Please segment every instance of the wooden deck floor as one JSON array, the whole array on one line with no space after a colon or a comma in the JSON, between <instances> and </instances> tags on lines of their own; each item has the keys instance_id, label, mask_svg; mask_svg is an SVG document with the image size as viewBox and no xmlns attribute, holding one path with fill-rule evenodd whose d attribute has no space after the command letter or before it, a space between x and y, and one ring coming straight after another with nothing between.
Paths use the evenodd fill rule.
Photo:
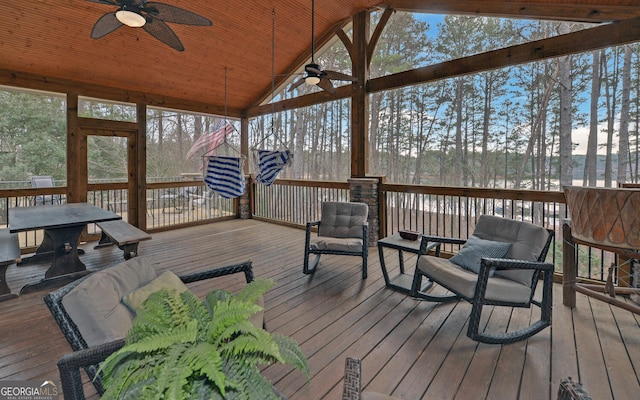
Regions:
<instances>
[{"instance_id":1,"label":"wooden deck floor","mask_svg":"<svg viewBox=\"0 0 640 400\"><path fill-rule=\"evenodd\" d=\"M257 277L273 278L278 282L266 297L266 319L268 329L290 335L299 342L309 360L312 379L308 384L300 373L279 365L266 368L264 372L289 399L340 399L345 356L363 358L363 384L364 388L409 399L555 399L560 379L569 376L582 381L594 399L640 399L640 327L638 316L578 294L578 308L571 310L561 305L561 285L554 287L553 326L527 341L505 346L477 344L465 336L470 305L463 302L441 305L418 301L385 288L376 248L370 250L368 279L361 280L358 257L325 256L314 276L302 275L304 231L251 220L234 220L214 224L154 234L153 239L140 243L140 254L151 259L158 271L169 269L180 272L251 259ZM42 301L45 291L0 303L0 380L58 379L56 361L70 349ZM505 329L527 323L534 316L527 310L496 310L487 317L488 329ZM122 252L116 248L94 250L92 243L84 246L86 253L82 258L91 269L99 269L122 258ZM15 291L24 284L41 278L46 266L12 267L7 272L9 284ZM397 266L397 255L388 251L387 267ZM209 287L193 288L202 294ZM406 257L407 266L416 260Z\"/></svg>"}]
</instances>

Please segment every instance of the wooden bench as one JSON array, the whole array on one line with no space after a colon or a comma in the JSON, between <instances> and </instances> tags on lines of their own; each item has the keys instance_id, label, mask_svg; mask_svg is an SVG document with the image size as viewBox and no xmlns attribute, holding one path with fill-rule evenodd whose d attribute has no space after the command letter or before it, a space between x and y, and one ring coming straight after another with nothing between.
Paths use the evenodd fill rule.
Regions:
<instances>
[{"instance_id":1,"label":"wooden bench","mask_svg":"<svg viewBox=\"0 0 640 400\"><path fill-rule=\"evenodd\" d=\"M100 227L102 234L101 238L96 248L100 248L110 246L115 244L122 250L124 251L124 258L127 260L133 257L137 256L138 245L140 241L152 239L152 236L123 220L115 220L113 221L100 222L96 224Z\"/></svg>"},{"instance_id":2,"label":"wooden bench","mask_svg":"<svg viewBox=\"0 0 640 400\"><path fill-rule=\"evenodd\" d=\"M11 293L6 281L6 271L9 266L20 261L21 256L18 235L17 233L10 233L9 229L0 229L0 301L2 301L18 297L18 295Z\"/></svg>"}]
</instances>

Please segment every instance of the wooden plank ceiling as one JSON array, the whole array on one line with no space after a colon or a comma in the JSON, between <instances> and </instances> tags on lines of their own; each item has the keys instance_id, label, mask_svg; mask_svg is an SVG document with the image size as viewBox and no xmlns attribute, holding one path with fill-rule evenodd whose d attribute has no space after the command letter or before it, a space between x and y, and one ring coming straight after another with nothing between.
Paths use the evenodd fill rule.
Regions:
<instances>
[{"instance_id":1,"label":"wooden plank ceiling","mask_svg":"<svg viewBox=\"0 0 640 400\"><path fill-rule=\"evenodd\" d=\"M91 29L98 18L116 7L83 0L2 0L0 4L0 83L25 87L49 88L60 91L76 91L84 95L196 110L221 114L226 107L228 116L240 116L260 99L260 95L269 92L271 84L271 53L272 10L275 10L275 74L300 70L311 54L311 0L217 1L187 0L166 0L162 1L200 14L213 21L213 26L205 27L169 24L183 43L186 51L178 52L166 46L139 28L122 27L98 40L90 39ZM636 0L530 0L508 1L464 0L316 0L315 15L315 36L317 41L330 37L334 30L351 22L351 16L361 11L390 7L397 10L442 13L458 13L603 22L640 16L640 7Z\"/></svg>"}]
</instances>

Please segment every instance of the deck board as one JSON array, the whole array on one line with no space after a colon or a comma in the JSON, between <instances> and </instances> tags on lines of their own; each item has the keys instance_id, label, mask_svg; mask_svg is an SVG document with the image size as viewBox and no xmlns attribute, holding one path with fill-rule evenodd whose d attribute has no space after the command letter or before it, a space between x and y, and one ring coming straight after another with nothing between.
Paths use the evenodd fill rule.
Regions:
<instances>
[{"instance_id":1,"label":"deck board","mask_svg":"<svg viewBox=\"0 0 640 400\"><path fill-rule=\"evenodd\" d=\"M360 258L324 255L316 273L309 276L302 274L304 231L253 220L234 220L153 234L153 239L140 243L139 254L149 259L158 272L168 269L181 273L196 271L212 266L252 260L256 277L274 279L277 285L265 296L267 329L292 336L298 341L309 360L312 378L308 384L303 375L287 366L276 365L265 368L264 373L290 400L340 399L345 356L363 358L362 384L366 389L410 399L430 398L445 399L555 399L560 380L568 376L583 382L595 399L634 399L640 388L640 328L638 316L578 294L578 307L573 310L563 307L561 285L554 286L553 326L526 341L504 346L479 344L465 337L471 306L465 302L438 304L417 300L385 288L376 249L370 249L368 279L361 280ZM0 303L0 380L58 379L56 361L70 349L42 301L46 292L38 292ZM538 311L489 308L481 321L491 330L501 331L517 329L538 318ZM100 269L122 261L122 252L116 248L93 249L94 242L80 245L87 253L80 258L92 269ZM38 282L46 269L45 264L23 267L11 266L7 272L8 285L16 292L24 284ZM240 276L189 285L199 295L203 295L214 286L235 290L244 285ZM397 255L387 250L385 257L391 275L398 274ZM415 263L415 257L406 253L405 262L410 273ZM87 393L94 393L91 385L86 383Z\"/></svg>"}]
</instances>

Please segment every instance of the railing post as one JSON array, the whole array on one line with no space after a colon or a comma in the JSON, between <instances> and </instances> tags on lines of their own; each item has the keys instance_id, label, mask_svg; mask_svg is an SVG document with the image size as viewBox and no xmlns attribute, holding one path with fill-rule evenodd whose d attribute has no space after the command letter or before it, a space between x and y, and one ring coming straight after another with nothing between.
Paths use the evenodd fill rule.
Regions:
<instances>
[{"instance_id":1,"label":"railing post","mask_svg":"<svg viewBox=\"0 0 640 400\"><path fill-rule=\"evenodd\" d=\"M563 248L562 246L563 258L563 274L562 278L563 286L563 304L574 309L576 306L576 292L575 288L577 272L575 244L572 237L570 221L565 220L562 226Z\"/></svg>"},{"instance_id":2,"label":"railing post","mask_svg":"<svg viewBox=\"0 0 640 400\"><path fill-rule=\"evenodd\" d=\"M350 185L350 200L353 202L361 202L367 204L369 208L369 215L368 219L369 227L369 235L368 242L370 248L376 245L379 238L379 231L380 223L378 197L378 178L351 178L347 180Z\"/></svg>"}]
</instances>

